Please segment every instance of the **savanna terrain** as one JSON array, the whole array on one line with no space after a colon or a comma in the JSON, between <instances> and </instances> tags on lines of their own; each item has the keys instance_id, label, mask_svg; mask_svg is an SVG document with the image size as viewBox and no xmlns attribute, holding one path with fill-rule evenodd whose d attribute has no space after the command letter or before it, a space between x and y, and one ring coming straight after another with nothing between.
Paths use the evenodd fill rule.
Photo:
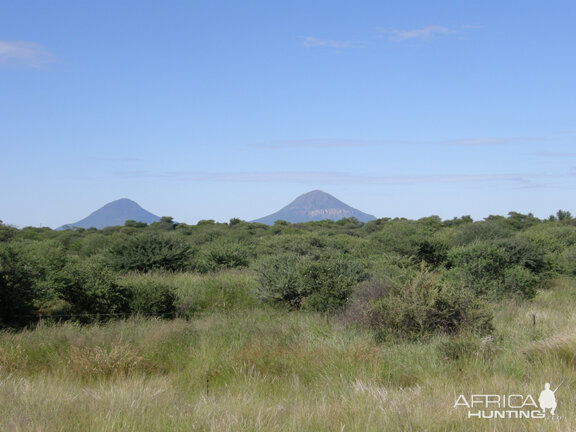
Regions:
<instances>
[{"instance_id":1,"label":"savanna terrain","mask_svg":"<svg viewBox=\"0 0 576 432\"><path fill-rule=\"evenodd\" d=\"M435 216L418 220L382 219L363 224L353 219L269 226L232 219L227 225L204 220L195 225L175 224L170 217L149 226L129 220L124 227L68 231L0 226L0 431L410 431L576 431L576 281L576 222L568 212L560 211L546 220L513 212L476 222L467 216L444 221ZM557 414L543 419L468 419L466 407L453 407L461 394L532 395L536 399L547 381L556 390Z\"/></svg>"}]
</instances>

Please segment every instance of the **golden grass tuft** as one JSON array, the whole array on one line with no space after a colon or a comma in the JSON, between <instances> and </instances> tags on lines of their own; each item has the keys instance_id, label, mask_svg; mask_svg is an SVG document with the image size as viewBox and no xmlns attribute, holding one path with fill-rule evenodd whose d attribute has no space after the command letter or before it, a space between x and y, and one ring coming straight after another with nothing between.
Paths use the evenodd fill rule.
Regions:
<instances>
[{"instance_id":1,"label":"golden grass tuft","mask_svg":"<svg viewBox=\"0 0 576 432\"><path fill-rule=\"evenodd\" d=\"M532 343L525 348L523 352L529 360L542 362L546 360L550 361L559 360L567 365L576 366L576 333L572 332L563 334L555 335Z\"/></svg>"},{"instance_id":2,"label":"golden grass tuft","mask_svg":"<svg viewBox=\"0 0 576 432\"><path fill-rule=\"evenodd\" d=\"M9 373L13 372L23 367L26 362L25 350L21 344L11 344L13 345L0 346L0 372Z\"/></svg>"},{"instance_id":3,"label":"golden grass tuft","mask_svg":"<svg viewBox=\"0 0 576 432\"><path fill-rule=\"evenodd\" d=\"M121 376L127 376L134 373L151 373L155 371L155 366L150 362L145 360L134 347L127 345L116 345L109 349L98 346L94 347L72 347L65 360L67 369L79 377L91 379L104 377Z\"/></svg>"}]
</instances>

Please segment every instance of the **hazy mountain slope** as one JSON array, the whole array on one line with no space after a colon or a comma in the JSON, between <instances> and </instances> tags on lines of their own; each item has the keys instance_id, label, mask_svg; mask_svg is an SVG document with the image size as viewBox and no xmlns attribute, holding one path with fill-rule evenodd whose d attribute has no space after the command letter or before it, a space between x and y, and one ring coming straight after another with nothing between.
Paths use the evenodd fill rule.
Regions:
<instances>
[{"instance_id":1,"label":"hazy mountain slope","mask_svg":"<svg viewBox=\"0 0 576 432\"><path fill-rule=\"evenodd\" d=\"M272 214L253 221L271 225L277 220L284 220L292 223L325 220L325 219L338 220L343 218L356 217L360 222L365 222L376 219L375 217L349 206L331 195L319 190L315 190L300 196L283 208Z\"/></svg>"},{"instance_id":2,"label":"hazy mountain slope","mask_svg":"<svg viewBox=\"0 0 576 432\"><path fill-rule=\"evenodd\" d=\"M58 229L83 228L87 228L94 227L100 229L110 226L124 225L126 220L134 220L140 222L145 222L149 224L160 220L159 217L147 211L141 207L135 202L129 199L123 198L107 204L94 212L87 217L77 222L66 224Z\"/></svg>"}]
</instances>

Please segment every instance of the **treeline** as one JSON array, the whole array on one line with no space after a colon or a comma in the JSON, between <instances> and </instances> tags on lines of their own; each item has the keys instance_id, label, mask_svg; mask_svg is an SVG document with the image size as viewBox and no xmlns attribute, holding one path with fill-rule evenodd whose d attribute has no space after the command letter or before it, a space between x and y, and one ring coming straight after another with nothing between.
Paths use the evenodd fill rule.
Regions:
<instances>
[{"instance_id":1,"label":"treeline","mask_svg":"<svg viewBox=\"0 0 576 432\"><path fill-rule=\"evenodd\" d=\"M313 310L335 315L348 324L372 327L380 337L421 337L439 332L452 333L463 331L489 332L491 328L490 302L507 297L530 299L555 276L576 276L576 221L569 212L561 210L546 220L514 212L505 216L491 216L481 221L474 221L468 216L446 220L433 216L416 220L385 218L366 223L351 219L293 224L279 220L272 226L232 219L228 224L207 220L191 225L176 223L168 216L150 225L132 221L116 227L60 231L31 227L18 229L0 223L0 327L19 327L33 324L40 319L92 321L139 313L169 317L192 315L187 305L196 303L189 298L180 298L173 285L161 282L175 275L212 274L232 268L255 279L257 287L249 294L258 302L296 310ZM152 273L164 275L164 279L141 276Z\"/></svg>"}]
</instances>

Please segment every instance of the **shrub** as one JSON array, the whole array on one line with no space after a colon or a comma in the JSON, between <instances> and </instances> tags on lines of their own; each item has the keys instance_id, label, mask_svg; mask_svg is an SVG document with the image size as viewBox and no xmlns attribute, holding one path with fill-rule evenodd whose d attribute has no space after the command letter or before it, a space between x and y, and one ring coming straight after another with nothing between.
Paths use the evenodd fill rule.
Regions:
<instances>
[{"instance_id":1,"label":"shrub","mask_svg":"<svg viewBox=\"0 0 576 432\"><path fill-rule=\"evenodd\" d=\"M449 251L447 260L450 270L444 273L444 280L456 286L462 286L467 288L475 294L497 298L505 296L516 295L526 298L533 298L540 278L529 269L544 269L546 265L543 254L535 247L513 239L495 242L477 242L464 246L454 248Z\"/></svg>"},{"instance_id":2,"label":"shrub","mask_svg":"<svg viewBox=\"0 0 576 432\"><path fill-rule=\"evenodd\" d=\"M292 308L299 308L305 295L305 291L300 283L299 274L301 263L303 259L297 255L292 253L288 253L269 257L261 261L256 270L258 275L259 286L256 291L256 295L259 300L264 303L279 304L284 304Z\"/></svg>"},{"instance_id":3,"label":"shrub","mask_svg":"<svg viewBox=\"0 0 576 432\"><path fill-rule=\"evenodd\" d=\"M514 235L514 229L506 227L495 221L484 221L482 222L478 222L462 225L457 228L457 234L454 236L453 241L455 245L464 245L477 242L482 242L510 237Z\"/></svg>"},{"instance_id":4,"label":"shrub","mask_svg":"<svg viewBox=\"0 0 576 432\"><path fill-rule=\"evenodd\" d=\"M32 320L34 294L34 278L29 266L24 260L21 255L14 247L7 245L0 245L0 327L7 326L21 326Z\"/></svg>"},{"instance_id":5,"label":"shrub","mask_svg":"<svg viewBox=\"0 0 576 432\"><path fill-rule=\"evenodd\" d=\"M114 274L97 263L84 261L78 259L70 261L56 277L55 281L60 298L68 303L74 315L85 315L83 320L92 321L98 318L102 319L114 314L124 314L129 312L129 298L126 289L117 284Z\"/></svg>"},{"instance_id":6,"label":"shrub","mask_svg":"<svg viewBox=\"0 0 576 432\"><path fill-rule=\"evenodd\" d=\"M522 266L516 265L505 270L501 287L502 293L504 295L518 295L525 298L533 298L536 294L540 279L530 271Z\"/></svg>"},{"instance_id":7,"label":"shrub","mask_svg":"<svg viewBox=\"0 0 576 432\"><path fill-rule=\"evenodd\" d=\"M560 255L558 259L560 268L562 272L568 275L576 276L576 245L568 248Z\"/></svg>"},{"instance_id":8,"label":"shrub","mask_svg":"<svg viewBox=\"0 0 576 432\"><path fill-rule=\"evenodd\" d=\"M59 298L54 299L46 300L42 302L39 306L39 316L44 317L50 318L57 321L64 321L68 319L74 315L75 311L74 306L67 301L63 299Z\"/></svg>"},{"instance_id":9,"label":"shrub","mask_svg":"<svg viewBox=\"0 0 576 432\"><path fill-rule=\"evenodd\" d=\"M188 266L192 253L190 246L183 242L160 232L146 232L129 237L122 237L117 240L114 245L110 247L108 257L109 264L116 270L136 271L169 270L175 271L184 269Z\"/></svg>"},{"instance_id":10,"label":"shrub","mask_svg":"<svg viewBox=\"0 0 576 432\"><path fill-rule=\"evenodd\" d=\"M295 254L299 256L319 255L326 246L324 239L316 235L310 235L301 231L295 231L288 233L283 230L281 235L277 235L266 239L259 248L258 253L261 256L266 257L270 255L289 254Z\"/></svg>"},{"instance_id":11,"label":"shrub","mask_svg":"<svg viewBox=\"0 0 576 432\"><path fill-rule=\"evenodd\" d=\"M198 271L202 272L217 271L223 269L238 268L247 267L249 263L248 258L251 254L247 247L237 242L226 242L219 241L203 246L197 259L194 266Z\"/></svg>"},{"instance_id":12,"label":"shrub","mask_svg":"<svg viewBox=\"0 0 576 432\"><path fill-rule=\"evenodd\" d=\"M17 233L17 229L11 226L3 224L3 223L0 219L0 242L6 242L11 240L15 237Z\"/></svg>"},{"instance_id":13,"label":"shrub","mask_svg":"<svg viewBox=\"0 0 576 432\"><path fill-rule=\"evenodd\" d=\"M561 252L567 247L576 245L576 227L554 223L546 223L541 225L533 226L519 235L529 240L532 243L537 245L547 251L552 252Z\"/></svg>"},{"instance_id":14,"label":"shrub","mask_svg":"<svg viewBox=\"0 0 576 432\"><path fill-rule=\"evenodd\" d=\"M257 291L257 297L263 302L281 304L285 304L292 308L304 308L319 311L335 310L345 305L355 285L368 277L365 267L357 260L344 255L322 255L318 257L300 257L294 254L285 254L265 259L257 269L260 285Z\"/></svg>"},{"instance_id":15,"label":"shrub","mask_svg":"<svg viewBox=\"0 0 576 432\"><path fill-rule=\"evenodd\" d=\"M379 338L407 338L417 339L438 333L455 334L465 331L484 333L491 331L491 314L483 303L466 290L456 289L441 282L437 276L424 270L414 276L405 284L398 284L391 280L372 280L359 286L355 292L344 315L345 321L369 327L376 331Z\"/></svg>"},{"instance_id":16,"label":"shrub","mask_svg":"<svg viewBox=\"0 0 576 432\"><path fill-rule=\"evenodd\" d=\"M366 280L368 275L360 261L351 258L344 255L327 256L323 255L318 259L306 260L300 270L299 278L305 294L303 301L303 306L308 309L319 311L335 310L343 307L346 303L355 286L360 282Z\"/></svg>"},{"instance_id":17,"label":"shrub","mask_svg":"<svg viewBox=\"0 0 576 432\"><path fill-rule=\"evenodd\" d=\"M435 232L434 226L407 220L396 219L388 222L381 225L378 231L371 235L370 240L379 251L393 252L405 256L416 256L418 252L420 244L428 237Z\"/></svg>"},{"instance_id":18,"label":"shrub","mask_svg":"<svg viewBox=\"0 0 576 432\"><path fill-rule=\"evenodd\" d=\"M549 269L549 265L544 248L530 242L524 238L520 237L513 237L515 238L502 239L495 241L494 244L503 250L510 264L521 266L537 274L545 272Z\"/></svg>"},{"instance_id":19,"label":"shrub","mask_svg":"<svg viewBox=\"0 0 576 432\"><path fill-rule=\"evenodd\" d=\"M508 258L504 250L491 243L483 242L475 242L468 245L453 248L449 251L447 260L449 268L466 268L475 278L488 277L494 277L501 274L508 264Z\"/></svg>"},{"instance_id":20,"label":"shrub","mask_svg":"<svg viewBox=\"0 0 576 432\"><path fill-rule=\"evenodd\" d=\"M418 261L423 261L430 265L434 267L438 267L446 261L448 252L448 245L441 241L433 239L430 239L421 241L418 247L418 251L416 257Z\"/></svg>"},{"instance_id":21,"label":"shrub","mask_svg":"<svg viewBox=\"0 0 576 432\"><path fill-rule=\"evenodd\" d=\"M129 308L132 313L147 315L161 315L167 317L173 317L176 311L176 303L177 297L173 289L169 286L155 279L149 278L128 277L121 282L121 286L125 288L129 303Z\"/></svg>"},{"instance_id":22,"label":"shrub","mask_svg":"<svg viewBox=\"0 0 576 432\"><path fill-rule=\"evenodd\" d=\"M57 273L63 269L68 261L68 257L61 243L51 240L45 241L27 241L18 243L18 247L20 254L24 257L27 266L33 275L35 288L34 299L35 306L41 307L46 303L57 299L57 294L55 290L55 278Z\"/></svg>"},{"instance_id":23,"label":"shrub","mask_svg":"<svg viewBox=\"0 0 576 432\"><path fill-rule=\"evenodd\" d=\"M113 236L106 236L99 232L87 234L83 240L81 247L79 251L79 255L83 257L91 257L98 254L104 254L109 250L112 245L115 245L114 238Z\"/></svg>"}]
</instances>

